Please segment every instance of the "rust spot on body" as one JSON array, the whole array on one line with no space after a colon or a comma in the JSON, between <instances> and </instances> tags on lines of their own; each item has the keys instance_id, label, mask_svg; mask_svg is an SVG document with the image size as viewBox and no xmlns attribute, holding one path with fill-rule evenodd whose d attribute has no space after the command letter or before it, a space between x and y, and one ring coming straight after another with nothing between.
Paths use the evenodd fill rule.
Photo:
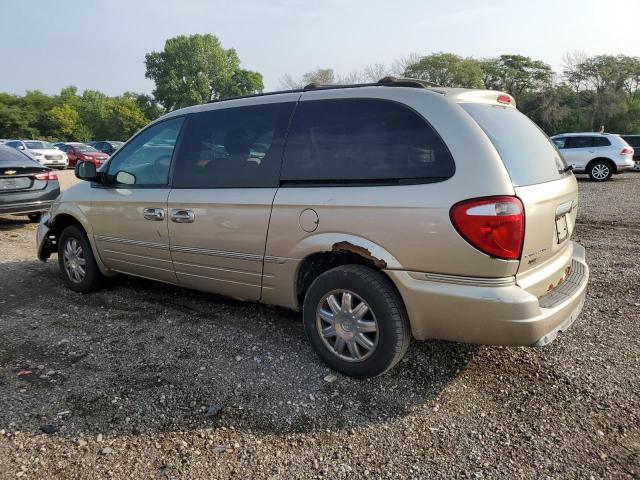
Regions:
<instances>
[{"instance_id":1,"label":"rust spot on body","mask_svg":"<svg viewBox=\"0 0 640 480\"><path fill-rule=\"evenodd\" d=\"M369 250L361 246L355 245L347 241L336 242L332 247L332 251L337 252L349 252L354 253L367 259L371 261L377 267L383 269L387 267L387 262L381 259L374 257Z\"/></svg>"}]
</instances>

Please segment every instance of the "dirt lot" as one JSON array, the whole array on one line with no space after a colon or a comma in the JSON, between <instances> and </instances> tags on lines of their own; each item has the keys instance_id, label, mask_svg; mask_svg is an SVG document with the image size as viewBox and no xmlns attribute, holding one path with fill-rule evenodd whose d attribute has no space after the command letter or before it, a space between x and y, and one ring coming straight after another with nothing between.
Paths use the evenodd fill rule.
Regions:
<instances>
[{"instance_id":1,"label":"dirt lot","mask_svg":"<svg viewBox=\"0 0 640 480\"><path fill-rule=\"evenodd\" d=\"M56 260L40 264L34 256L34 226L17 217L0 217L0 478L430 478L640 478L640 206L640 174L625 174L603 185L580 180L580 214L575 239L586 246L592 274L585 310L570 331L546 348L498 348L439 342L414 342L402 364L384 377L363 382L335 375L310 350L297 313L224 299L175 287L123 277L113 280L104 291L88 295L75 294L61 286Z\"/></svg>"}]
</instances>

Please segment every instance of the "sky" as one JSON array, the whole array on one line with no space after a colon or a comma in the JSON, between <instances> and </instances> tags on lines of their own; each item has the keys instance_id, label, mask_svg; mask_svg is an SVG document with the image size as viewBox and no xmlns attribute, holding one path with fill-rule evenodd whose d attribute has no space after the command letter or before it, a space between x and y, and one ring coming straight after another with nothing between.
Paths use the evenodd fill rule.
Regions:
<instances>
[{"instance_id":1,"label":"sky","mask_svg":"<svg viewBox=\"0 0 640 480\"><path fill-rule=\"evenodd\" d=\"M96 89L112 96L129 91L151 93L154 83L145 78L144 55L149 52L162 50L165 40L180 34L210 33L217 36L224 47L236 49L244 68L262 72L266 91L280 88L280 78L287 72L297 77L318 67L333 68L337 73L346 74L377 62L390 63L413 52L423 55L441 51L480 58L515 53L543 60L559 71L564 53L580 51L590 54L622 54L640 56L640 31L637 27L640 16L640 0L360 0L33 0L0 0L0 91L20 94L36 89L52 94L71 84L83 89Z\"/></svg>"}]
</instances>

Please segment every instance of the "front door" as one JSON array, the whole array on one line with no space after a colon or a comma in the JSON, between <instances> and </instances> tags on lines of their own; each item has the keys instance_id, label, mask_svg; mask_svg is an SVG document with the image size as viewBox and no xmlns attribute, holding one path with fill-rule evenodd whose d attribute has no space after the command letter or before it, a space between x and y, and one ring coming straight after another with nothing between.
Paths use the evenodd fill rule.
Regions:
<instances>
[{"instance_id":1,"label":"front door","mask_svg":"<svg viewBox=\"0 0 640 480\"><path fill-rule=\"evenodd\" d=\"M257 100L264 103L264 99L249 99L238 102L232 107L222 104L216 109L190 115L184 126L185 131L177 157L172 188L168 203L169 231L173 264L179 282L184 286L249 300L260 299L265 245L273 199L279 183L279 174L284 137L289 119L299 94L292 94L272 103L256 105Z\"/></svg>"},{"instance_id":2,"label":"front door","mask_svg":"<svg viewBox=\"0 0 640 480\"><path fill-rule=\"evenodd\" d=\"M585 169L588 162L594 157L595 151L595 141L594 137L584 136L568 136L566 140L564 147L561 151L565 160L568 165L572 165L576 170L581 171Z\"/></svg>"},{"instance_id":3,"label":"front door","mask_svg":"<svg viewBox=\"0 0 640 480\"><path fill-rule=\"evenodd\" d=\"M93 199L90 216L98 253L106 266L113 270L152 279L176 283L176 278L173 269L169 247L167 204L169 193L169 171L175 144L183 122L183 117L176 117L153 125L140 133L110 160L105 184L96 186L96 192Z\"/></svg>"}]
</instances>

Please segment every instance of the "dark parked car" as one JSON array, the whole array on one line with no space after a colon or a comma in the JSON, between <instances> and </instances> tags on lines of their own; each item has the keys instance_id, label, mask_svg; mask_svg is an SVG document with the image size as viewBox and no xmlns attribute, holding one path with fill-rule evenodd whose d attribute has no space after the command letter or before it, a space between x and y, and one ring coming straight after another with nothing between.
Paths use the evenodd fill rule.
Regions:
<instances>
[{"instance_id":1,"label":"dark parked car","mask_svg":"<svg viewBox=\"0 0 640 480\"><path fill-rule=\"evenodd\" d=\"M93 163L99 168L109 157L109 155L104 153L89 145L77 142L68 142L61 144L56 144L59 148L67 154L69 162L69 167L74 167L78 161L88 161Z\"/></svg>"},{"instance_id":2,"label":"dark parked car","mask_svg":"<svg viewBox=\"0 0 640 480\"><path fill-rule=\"evenodd\" d=\"M630 146L634 148L634 155L633 157L635 164L634 170L640 171L640 134L635 134L631 135L620 135Z\"/></svg>"},{"instance_id":3,"label":"dark parked car","mask_svg":"<svg viewBox=\"0 0 640 480\"><path fill-rule=\"evenodd\" d=\"M0 215L9 214L27 215L31 221L38 221L42 212L47 211L60 193L60 189L57 174L48 168L16 149L0 145Z\"/></svg>"},{"instance_id":4,"label":"dark parked car","mask_svg":"<svg viewBox=\"0 0 640 480\"><path fill-rule=\"evenodd\" d=\"M87 144L98 150L110 156L118 149L124 144L124 142L116 141L94 141Z\"/></svg>"}]
</instances>

